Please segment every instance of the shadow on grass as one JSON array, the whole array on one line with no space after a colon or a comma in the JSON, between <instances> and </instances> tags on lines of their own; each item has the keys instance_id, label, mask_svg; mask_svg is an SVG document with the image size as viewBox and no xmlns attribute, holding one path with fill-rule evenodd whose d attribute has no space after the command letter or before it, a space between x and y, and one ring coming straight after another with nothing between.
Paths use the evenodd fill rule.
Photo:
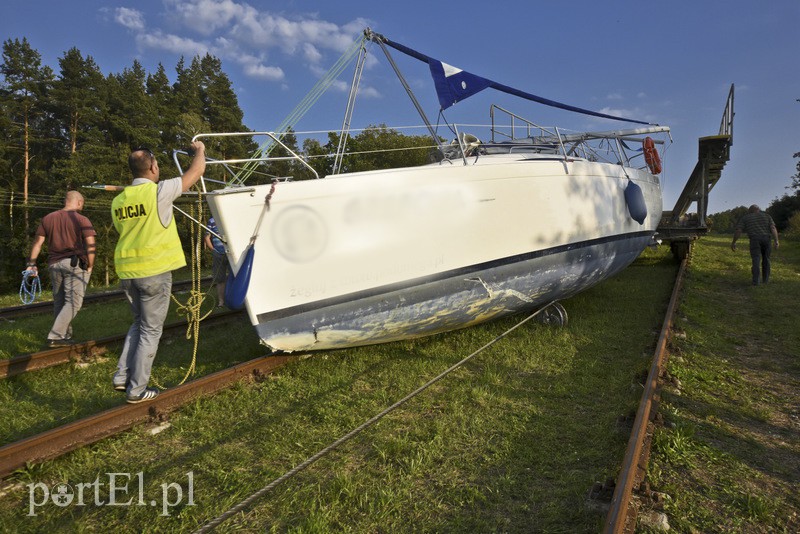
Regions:
<instances>
[{"instance_id":1,"label":"shadow on grass","mask_svg":"<svg viewBox=\"0 0 800 534\"><path fill-rule=\"evenodd\" d=\"M0 433L0 445L22 439L116 406L125 402L125 394L112 389L112 380L122 344L118 343L115 348L80 367L73 362L21 375L0 381L0 417L3 421ZM200 377L255 357L263 352L249 323L244 317L236 322L210 326L208 333L225 329L237 339L241 351L231 351L229 343L222 343L222 348L211 337L201 334L195 373L190 379ZM170 336L161 340L151 376L151 386L154 378L167 387L177 384L185 375L191 361L193 342L180 336ZM210 354L213 358L203 357Z\"/></svg>"}]
</instances>

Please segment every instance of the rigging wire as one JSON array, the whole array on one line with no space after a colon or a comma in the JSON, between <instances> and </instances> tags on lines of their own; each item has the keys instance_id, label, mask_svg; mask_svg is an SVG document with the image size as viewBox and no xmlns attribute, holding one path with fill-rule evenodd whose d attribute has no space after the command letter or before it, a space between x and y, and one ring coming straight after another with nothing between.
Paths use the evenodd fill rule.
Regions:
<instances>
[{"instance_id":1,"label":"rigging wire","mask_svg":"<svg viewBox=\"0 0 800 534\"><path fill-rule=\"evenodd\" d=\"M347 65L351 62L366 40L366 36L362 36L351 45L327 73L311 90L304 98L276 129L279 138L301 119L335 81ZM247 164L242 172L235 178L234 183L240 185L244 183L261 163L259 160ZM253 155L252 159L260 159L269 154L276 144L270 138L260 146Z\"/></svg>"},{"instance_id":2,"label":"rigging wire","mask_svg":"<svg viewBox=\"0 0 800 534\"><path fill-rule=\"evenodd\" d=\"M466 363L481 352L490 347L538 315L556 301L552 301L537 310L513 326L415 390L335 441L329 445L268 484L223 513L197 530L194 534L203 534L211 531L227 519L240 512L281 483L297 474L338 447L356 436L369 427L373 425L390 413L418 395Z\"/></svg>"}]
</instances>

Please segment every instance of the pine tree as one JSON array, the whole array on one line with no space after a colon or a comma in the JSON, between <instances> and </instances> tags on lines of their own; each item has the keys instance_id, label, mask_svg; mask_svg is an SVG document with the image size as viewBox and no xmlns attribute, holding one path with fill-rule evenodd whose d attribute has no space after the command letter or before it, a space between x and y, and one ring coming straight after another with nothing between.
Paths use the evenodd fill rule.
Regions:
<instances>
[{"instance_id":1,"label":"pine tree","mask_svg":"<svg viewBox=\"0 0 800 534\"><path fill-rule=\"evenodd\" d=\"M177 78L173 86L173 101L178 113L177 130L177 143L187 145L192 138L199 133L211 131L203 115L203 102L201 96L201 88L202 76L199 65L199 60L195 57L190 67L186 68L184 58L181 58L176 68Z\"/></svg>"},{"instance_id":2,"label":"pine tree","mask_svg":"<svg viewBox=\"0 0 800 534\"><path fill-rule=\"evenodd\" d=\"M157 119L153 125L158 131L160 139L160 146L167 149L178 147L178 139L176 127L178 113L174 105L173 91L163 65L159 63L156 73L147 76L146 85L146 92L151 101Z\"/></svg>"},{"instance_id":3,"label":"pine tree","mask_svg":"<svg viewBox=\"0 0 800 534\"><path fill-rule=\"evenodd\" d=\"M202 115L208 124L208 132L246 132L250 130L243 124L243 112L240 107L229 77L222 71L222 65L221 60L207 53L202 59L196 57L192 64L192 69L198 69L199 77L200 97L202 104ZM255 152L257 146L250 136L233 136L230 137L209 138L205 140L209 154L218 159L231 159L246 158ZM225 176L218 176L220 180Z\"/></svg>"},{"instance_id":4,"label":"pine tree","mask_svg":"<svg viewBox=\"0 0 800 534\"><path fill-rule=\"evenodd\" d=\"M29 196L29 186L31 175L30 163L32 158L31 147L36 135L35 123L44 113L47 94L53 82L53 73L51 68L41 65L41 55L30 46L26 38L21 39L6 40L3 45L3 62L0 66L0 71L4 76L3 90L7 97L6 101L11 120L11 137L21 149L22 161L23 202L27 207ZM26 208L25 215L27 228L28 213Z\"/></svg>"},{"instance_id":5,"label":"pine tree","mask_svg":"<svg viewBox=\"0 0 800 534\"><path fill-rule=\"evenodd\" d=\"M84 59L78 48L72 48L59 59L60 75L51 92L51 100L57 113L66 124L66 131L70 154L76 153L80 143L101 141L96 134L96 127L105 111L104 91L105 79L91 55Z\"/></svg>"},{"instance_id":6,"label":"pine tree","mask_svg":"<svg viewBox=\"0 0 800 534\"><path fill-rule=\"evenodd\" d=\"M132 148L139 146L148 146L155 152L159 147L159 132L153 127L157 119L155 107L146 92L145 86L146 78L146 72L138 60L134 60L133 66L129 69L124 69L122 73L116 76L119 85L109 98L112 116L116 119L117 131L121 141L126 142Z\"/></svg>"}]
</instances>

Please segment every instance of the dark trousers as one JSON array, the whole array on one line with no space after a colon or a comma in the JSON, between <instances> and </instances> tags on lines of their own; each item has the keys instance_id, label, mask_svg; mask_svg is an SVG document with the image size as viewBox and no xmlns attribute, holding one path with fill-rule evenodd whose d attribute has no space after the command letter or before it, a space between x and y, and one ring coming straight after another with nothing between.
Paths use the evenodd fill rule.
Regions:
<instances>
[{"instance_id":1,"label":"dark trousers","mask_svg":"<svg viewBox=\"0 0 800 534\"><path fill-rule=\"evenodd\" d=\"M759 285L760 275L764 283L769 282L770 268L771 240L769 236L754 237L750 239L750 251L752 262L752 269L751 267L753 285Z\"/></svg>"}]
</instances>

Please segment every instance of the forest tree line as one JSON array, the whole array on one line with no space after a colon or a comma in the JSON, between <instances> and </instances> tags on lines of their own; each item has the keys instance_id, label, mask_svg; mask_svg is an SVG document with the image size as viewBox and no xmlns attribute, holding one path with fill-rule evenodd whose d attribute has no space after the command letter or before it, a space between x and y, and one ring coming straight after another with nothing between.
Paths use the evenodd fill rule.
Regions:
<instances>
[{"instance_id":1,"label":"forest tree line","mask_svg":"<svg viewBox=\"0 0 800 534\"><path fill-rule=\"evenodd\" d=\"M103 74L91 56L85 56L75 47L59 57L57 71L42 63L41 56L25 38L4 41L0 77L0 289L3 293L15 291L39 220L46 214L62 207L67 190L78 189L86 199L84 214L91 219L98 234L98 254L93 285L106 285L114 282L113 253L117 238L108 209L114 194L85 187L93 183L123 186L131 181L126 159L132 148L149 147L157 156L165 177L178 175L171 162L173 149L187 146L194 135L203 132L248 132L237 97L219 59L211 55L197 56L188 63L182 57L175 67L174 83L161 63L155 73L148 73L138 61L119 73ZM341 172L419 165L430 161L429 136L407 136L380 125L368 128L348 141L349 156L342 162ZM340 134L329 132L326 143L307 138L300 148L291 130L281 140L289 149L303 156L320 177L330 174ZM765 210L772 215L780 232L800 233L800 161L789 189L794 192L773 201ZM206 139L207 148L216 158L245 157L259 148L255 140L248 136ZM247 183L262 183L276 178L309 179L314 174L296 161L281 160L262 167ZM747 209L746 205L709 216L711 232L730 233ZM190 224L178 224L188 255ZM220 166L209 167L206 177L222 179ZM406 150L374 152L376 148L388 146ZM278 148L273 153L277 156L287 155Z\"/></svg>"},{"instance_id":2,"label":"forest tree line","mask_svg":"<svg viewBox=\"0 0 800 534\"><path fill-rule=\"evenodd\" d=\"M92 285L108 284L114 281L113 252L117 238L108 209L114 194L86 187L92 184L125 185L131 181L126 159L133 148L147 147L157 154L164 178L178 175L172 163L172 150L188 146L193 136L202 132L251 132L243 123L243 115L237 97L219 59L211 55L197 56L187 63L182 57L176 66L172 84L162 64L151 74L137 61L120 73L103 74L91 56L85 56L75 47L59 57L57 70L42 64L41 55L25 38L4 41L0 69L0 240L0 285L3 293L12 292L18 285L37 225L44 215L62 207L67 190L79 190L87 200L83 211L97 230L98 255ZM402 135L381 125L372 127L349 140L348 149L356 155L344 160L342 172L426 163L429 155L423 150L402 150L376 155L365 154L391 136L393 147L405 148L430 146L430 137ZM329 175L340 134L330 132L326 143L307 138L301 150L291 130L281 140L292 151L304 155L320 177ZM203 139L216 159L247 157L255 152L259 144L250 136ZM276 177L311 178L314 174L298 162L283 160L262 167L247 183L262 183ZM179 224L182 240L188 252L190 226ZM210 166L205 176L223 179L221 166ZM272 152L275 156L287 155L279 148Z\"/></svg>"},{"instance_id":3,"label":"forest tree line","mask_svg":"<svg viewBox=\"0 0 800 534\"><path fill-rule=\"evenodd\" d=\"M773 219L779 232L793 238L800 238L800 161L797 165L798 173L792 177L792 183L788 188L795 192L787 193L773 200L765 210ZM736 223L748 210L749 206L739 206L732 209L710 215L708 223L711 231L715 233L730 234L734 232ZM795 153L794 158L800 158L800 153ZM760 206L763 210L765 206Z\"/></svg>"}]
</instances>

